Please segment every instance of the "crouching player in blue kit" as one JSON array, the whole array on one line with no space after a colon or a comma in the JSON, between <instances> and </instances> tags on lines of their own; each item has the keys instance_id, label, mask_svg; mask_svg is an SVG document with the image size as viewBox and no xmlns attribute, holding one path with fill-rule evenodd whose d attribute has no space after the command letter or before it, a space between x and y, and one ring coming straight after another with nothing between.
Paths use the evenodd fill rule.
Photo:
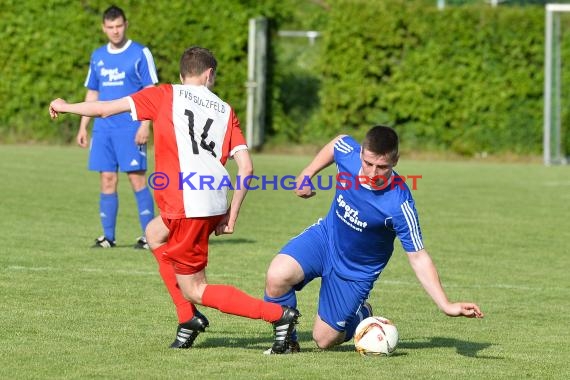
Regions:
<instances>
[{"instance_id":1,"label":"crouching player in blue kit","mask_svg":"<svg viewBox=\"0 0 570 380\"><path fill-rule=\"evenodd\" d=\"M374 126L367 134L361 147L351 136L339 136L327 144L297 178L296 194L304 199L315 195L306 178L312 178L334 162L338 170L335 197L326 216L289 241L272 261L267 271L265 296L266 300L290 307L297 307L296 293L315 278L321 277L318 310L313 329L313 339L319 348L326 349L350 340L353 336L357 325L362 319L373 315L371 307L366 301L376 281L392 255L396 236L400 240L418 280L440 310L449 316L462 316L470 318L482 318L483 314L477 304L466 302L450 302L443 289L435 266L423 245L421 232L412 194L406 185L393 170L399 159L397 134L393 129L383 126ZM299 352L299 345L294 334L287 352Z\"/></svg>"}]
</instances>

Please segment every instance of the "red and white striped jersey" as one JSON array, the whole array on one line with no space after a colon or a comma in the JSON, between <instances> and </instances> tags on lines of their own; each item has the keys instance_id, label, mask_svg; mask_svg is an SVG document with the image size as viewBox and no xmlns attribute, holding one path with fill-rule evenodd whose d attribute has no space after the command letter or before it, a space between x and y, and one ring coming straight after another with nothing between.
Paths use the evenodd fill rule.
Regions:
<instances>
[{"instance_id":1,"label":"red and white striped jersey","mask_svg":"<svg viewBox=\"0 0 570 380\"><path fill-rule=\"evenodd\" d=\"M163 84L155 87L146 88L129 97L133 120L153 120L155 154L155 172L149 176L149 180L155 180L154 192L157 204L163 217L171 219L220 215L227 211L227 192L232 183L228 173L224 166L228 158L240 150L247 148L238 120L232 108L204 86Z\"/></svg>"}]
</instances>

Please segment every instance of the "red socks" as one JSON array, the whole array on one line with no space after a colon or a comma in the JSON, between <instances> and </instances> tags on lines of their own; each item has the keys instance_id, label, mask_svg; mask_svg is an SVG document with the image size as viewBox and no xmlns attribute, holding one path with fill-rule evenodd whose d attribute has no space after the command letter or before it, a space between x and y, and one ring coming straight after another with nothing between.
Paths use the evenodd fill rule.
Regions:
<instances>
[{"instance_id":1,"label":"red socks","mask_svg":"<svg viewBox=\"0 0 570 380\"><path fill-rule=\"evenodd\" d=\"M281 305L264 301L250 296L242 291L232 286L224 285L207 285L202 296L202 305L217 309L224 313L236 315L253 319L261 319L268 322L274 322L280 319L283 313ZM185 299L177 283L175 271L172 265L163 255L167 245L162 245L152 251L159 265L159 272L175 305L179 323L185 322L189 320L194 316L195 306L189 301Z\"/></svg>"},{"instance_id":2,"label":"red socks","mask_svg":"<svg viewBox=\"0 0 570 380\"><path fill-rule=\"evenodd\" d=\"M166 244L152 250L152 251L159 265L159 272L175 305L179 323L188 322L194 315L195 306L189 301L185 299L177 283L176 276L172 264L167 260L165 258L163 254L166 248Z\"/></svg>"},{"instance_id":3,"label":"red socks","mask_svg":"<svg viewBox=\"0 0 570 380\"><path fill-rule=\"evenodd\" d=\"M280 319L283 313L281 305L264 301L250 296L242 291L232 286L226 285L207 285L202 296L202 305L217 309L224 313L236 315L253 319L261 319L268 322L274 322Z\"/></svg>"}]
</instances>

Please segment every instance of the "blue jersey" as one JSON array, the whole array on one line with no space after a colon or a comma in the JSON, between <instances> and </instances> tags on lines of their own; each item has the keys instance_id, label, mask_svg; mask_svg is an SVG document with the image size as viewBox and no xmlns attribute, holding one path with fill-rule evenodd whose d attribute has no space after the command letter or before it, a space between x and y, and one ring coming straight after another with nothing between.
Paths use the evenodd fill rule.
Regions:
<instances>
[{"instance_id":1,"label":"blue jersey","mask_svg":"<svg viewBox=\"0 0 570 380\"><path fill-rule=\"evenodd\" d=\"M384 189L375 190L356 183L362 166L360 157L361 147L353 138L346 136L337 141L334 147L334 160L338 169L335 197L328 213L322 222L328 232L328 238L332 253L332 266L339 277L354 280L376 280L392 255L395 237L398 237L405 251L413 253L424 248L417 214L411 193L404 181L394 181L397 175L394 171L392 181Z\"/></svg>"},{"instance_id":2,"label":"blue jersey","mask_svg":"<svg viewBox=\"0 0 570 380\"><path fill-rule=\"evenodd\" d=\"M149 49L136 42L129 40L121 49L111 49L109 44L102 46L92 53L88 74L85 83L85 87L99 92L99 100L110 100L119 99L132 94L148 86L158 82L158 78L152 55ZM94 130L103 130L121 127L127 127L136 128L140 125L140 121L133 121L129 111L105 118L96 118L94 124Z\"/></svg>"}]
</instances>

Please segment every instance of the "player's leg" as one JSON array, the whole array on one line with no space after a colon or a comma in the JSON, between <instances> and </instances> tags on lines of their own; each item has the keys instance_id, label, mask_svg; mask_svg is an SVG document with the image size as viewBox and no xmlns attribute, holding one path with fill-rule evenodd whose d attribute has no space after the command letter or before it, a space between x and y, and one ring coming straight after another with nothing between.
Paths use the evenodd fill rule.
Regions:
<instances>
[{"instance_id":1,"label":"player's leg","mask_svg":"<svg viewBox=\"0 0 570 380\"><path fill-rule=\"evenodd\" d=\"M313 329L313 339L317 346L321 349L325 349L333 347L340 344L344 342L345 335L344 331L339 331L333 328L328 324L321 319L318 314L315 318Z\"/></svg>"},{"instance_id":2,"label":"player's leg","mask_svg":"<svg viewBox=\"0 0 570 380\"><path fill-rule=\"evenodd\" d=\"M261 319L270 322L275 322L283 315L283 309L281 306L252 297L239 289L230 285L212 284L208 284L206 280L205 270L203 269L198 272L191 274L176 274L179 285L186 299L194 303L217 309L222 312L229 314L255 319Z\"/></svg>"},{"instance_id":3,"label":"player's leg","mask_svg":"<svg viewBox=\"0 0 570 380\"><path fill-rule=\"evenodd\" d=\"M148 223L146 230L146 235L149 247L156 259L159 267L159 272L175 306L179 324L178 323L175 339L169 347L179 349L190 348L199 333L204 331L209 324L209 322L205 316L199 312L193 304L184 297L178 285L175 272L172 263L167 259L165 255L167 247L166 243L169 235L169 229L160 216L158 216Z\"/></svg>"},{"instance_id":4,"label":"player's leg","mask_svg":"<svg viewBox=\"0 0 570 380\"><path fill-rule=\"evenodd\" d=\"M170 230L169 235L166 254L173 264L178 284L185 298L194 303L217 309L225 313L255 319L260 319L270 322L287 332L284 342L288 343L291 332L296 324L299 314L296 309L281 306L252 297L239 289L229 285L212 285L207 283L205 272L208 255L208 239L223 216L214 217L171 220L168 226ZM277 353L283 353L286 347L279 347Z\"/></svg>"},{"instance_id":5,"label":"player's leg","mask_svg":"<svg viewBox=\"0 0 570 380\"><path fill-rule=\"evenodd\" d=\"M293 290L294 286L303 282L305 276L303 269L297 260L288 254L280 253L274 257L268 268L266 278L266 286L265 293L267 297L273 299L282 297Z\"/></svg>"},{"instance_id":6,"label":"player's leg","mask_svg":"<svg viewBox=\"0 0 570 380\"><path fill-rule=\"evenodd\" d=\"M216 309L224 313L254 319L260 319L272 323L275 335L271 353L278 354L286 353L289 348L291 336L300 314L295 308L282 306L278 304L264 301L254 297L231 285L213 284L207 284L204 268L201 271L193 274L176 274L178 283L186 298L191 302Z\"/></svg>"},{"instance_id":7,"label":"player's leg","mask_svg":"<svg viewBox=\"0 0 570 380\"><path fill-rule=\"evenodd\" d=\"M297 304L296 291L293 287L298 284L302 284L305 277L302 267L293 257L287 254L277 254L268 267L266 278L266 284L264 300L270 302L285 306L291 307L297 309ZM300 346L298 342L297 331L292 330L289 346L289 351L292 353L300 352ZM273 348L272 348L264 352L271 355ZM275 335L278 336L280 332L275 331ZM280 335L284 335L281 331Z\"/></svg>"},{"instance_id":8,"label":"player's leg","mask_svg":"<svg viewBox=\"0 0 570 380\"><path fill-rule=\"evenodd\" d=\"M141 225L142 236L138 238L134 248L148 248L145 235L146 226L154 217L154 205L151 192L146 185L147 156L146 149L146 144L138 145L135 143L135 139L137 128L126 128L115 131L112 135L113 146L116 152L119 168L121 172L126 172L135 196L138 212L140 227Z\"/></svg>"},{"instance_id":9,"label":"player's leg","mask_svg":"<svg viewBox=\"0 0 570 380\"><path fill-rule=\"evenodd\" d=\"M330 348L343 343L352 339L357 326L362 320L372 315L372 309L368 302L363 302L356 313L355 317L350 319L347 323L345 331L340 331L331 327L328 323L324 322L319 315L316 315L313 330L313 339L319 348L324 349Z\"/></svg>"},{"instance_id":10,"label":"player's leg","mask_svg":"<svg viewBox=\"0 0 570 380\"><path fill-rule=\"evenodd\" d=\"M89 170L100 172L100 187L99 212L101 223L103 230L103 236L96 239L94 247L109 248L115 246L115 229L118 210L117 181L118 182L117 170L118 166L116 159L114 150L110 135L107 131L95 130L92 137L89 158Z\"/></svg>"},{"instance_id":11,"label":"player's leg","mask_svg":"<svg viewBox=\"0 0 570 380\"><path fill-rule=\"evenodd\" d=\"M318 223L310 227L296 237L292 239L281 249L281 253L275 256L268 268L266 278L265 301L277 303L283 306L297 307L296 291L300 291L303 287L315 278L323 275L328 255L328 246L322 225ZM296 331L293 331L291 338L290 352L300 352Z\"/></svg>"},{"instance_id":12,"label":"player's leg","mask_svg":"<svg viewBox=\"0 0 570 380\"><path fill-rule=\"evenodd\" d=\"M129 180L135 196L138 211L139 221L143 234L137 241L134 248L143 249L149 249L148 242L147 243L148 238L145 233L147 226L154 217L154 205L151 192L146 185L146 178L145 171L132 171L127 173Z\"/></svg>"},{"instance_id":13,"label":"player's leg","mask_svg":"<svg viewBox=\"0 0 570 380\"><path fill-rule=\"evenodd\" d=\"M167 242L169 233L169 229L160 216L157 216L149 222L145 231L150 249L154 250L165 244Z\"/></svg>"},{"instance_id":14,"label":"player's leg","mask_svg":"<svg viewBox=\"0 0 570 380\"><path fill-rule=\"evenodd\" d=\"M157 261L159 273L172 299L175 306L179 324L188 323L194 316L196 309L194 305L185 299L178 285L172 263L168 260L164 254L167 247L166 243L170 231L159 215L151 221L147 226L146 231L147 240L151 250Z\"/></svg>"},{"instance_id":15,"label":"player's leg","mask_svg":"<svg viewBox=\"0 0 570 380\"><path fill-rule=\"evenodd\" d=\"M373 285L373 281L350 281L339 277L334 271L329 271L322 279L319 295L319 301L318 312L313 329L313 339L319 348L324 349L330 348L352 339L356 327L361 320L371 315L371 309L366 301Z\"/></svg>"},{"instance_id":16,"label":"player's leg","mask_svg":"<svg viewBox=\"0 0 570 380\"><path fill-rule=\"evenodd\" d=\"M100 201L100 216L105 238L114 243L115 239L116 224L119 204L117 190L118 180L118 176L116 172L100 172L100 179L101 188Z\"/></svg>"}]
</instances>

